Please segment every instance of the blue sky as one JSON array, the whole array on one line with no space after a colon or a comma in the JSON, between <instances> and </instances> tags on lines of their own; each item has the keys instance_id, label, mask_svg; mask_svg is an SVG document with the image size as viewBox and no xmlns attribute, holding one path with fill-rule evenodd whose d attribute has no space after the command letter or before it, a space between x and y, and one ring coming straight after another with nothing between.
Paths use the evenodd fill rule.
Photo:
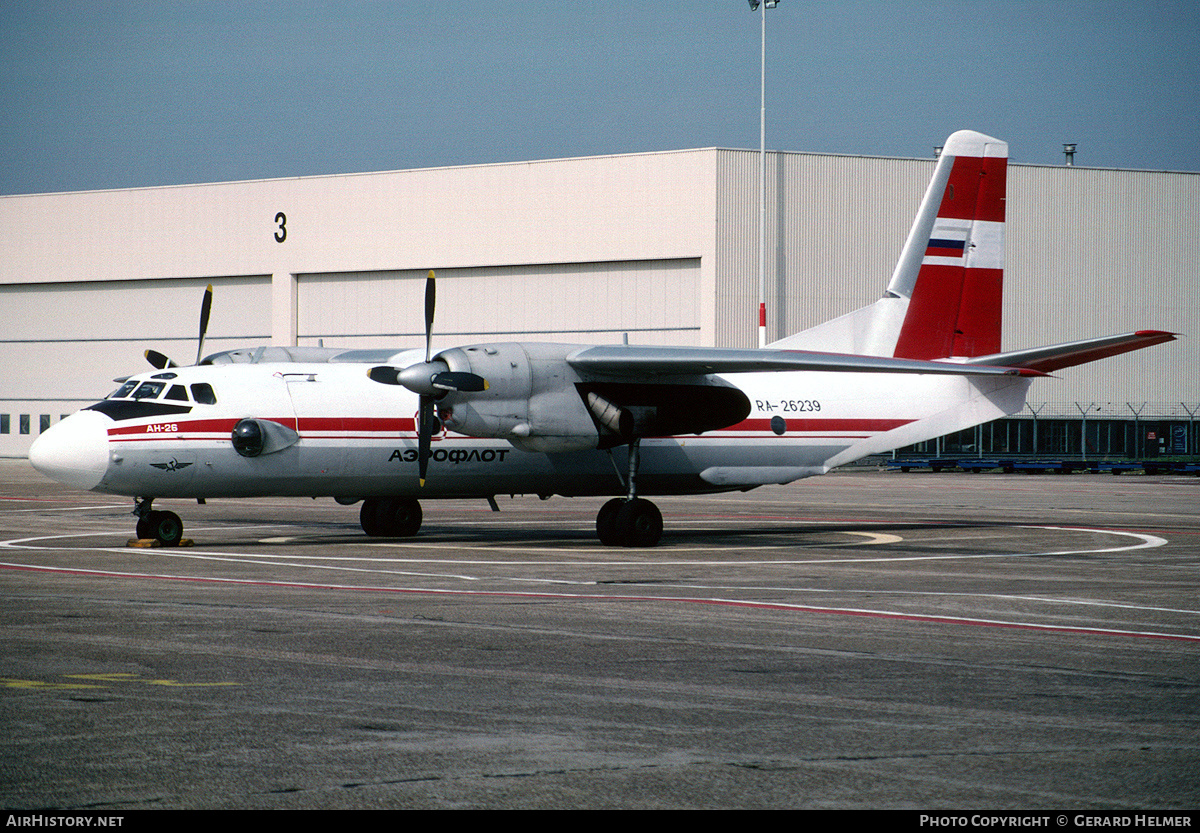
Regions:
<instances>
[{"instance_id":1,"label":"blue sky","mask_svg":"<svg viewBox=\"0 0 1200 833\"><path fill-rule=\"evenodd\" d=\"M250 2L4 2L0 3L0 193L11 194L295 176L707 147L758 148L759 21L744 0L516 3L487 0L412 3ZM1193 2L971 2L781 2L768 15L768 147L774 149L922 158L955 129L972 128L1006 139L1014 162L1062 164L1062 142L1078 142L1076 165L1200 171L1200 4Z\"/></svg>"}]
</instances>

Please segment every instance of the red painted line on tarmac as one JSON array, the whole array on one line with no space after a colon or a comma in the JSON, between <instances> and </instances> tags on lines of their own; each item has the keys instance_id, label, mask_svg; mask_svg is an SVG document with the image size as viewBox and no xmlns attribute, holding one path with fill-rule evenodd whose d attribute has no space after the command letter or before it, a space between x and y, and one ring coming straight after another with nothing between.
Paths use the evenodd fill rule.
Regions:
<instances>
[{"instance_id":1,"label":"red painted line on tarmac","mask_svg":"<svg viewBox=\"0 0 1200 833\"><path fill-rule=\"evenodd\" d=\"M640 602L679 603L815 614L851 616L889 620L964 626L988 627L1051 633L1164 640L1200 643L1200 635L1175 634L1096 628L1046 625L895 612L819 607L792 604L723 599L656 596L599 595L539 592L483 591L362 586L350 585L129 573L0 563L0 569L105 578L129 578L309 590L339 590L416 595L450 595L497 598Z\"/></svg>"}]
</instances>

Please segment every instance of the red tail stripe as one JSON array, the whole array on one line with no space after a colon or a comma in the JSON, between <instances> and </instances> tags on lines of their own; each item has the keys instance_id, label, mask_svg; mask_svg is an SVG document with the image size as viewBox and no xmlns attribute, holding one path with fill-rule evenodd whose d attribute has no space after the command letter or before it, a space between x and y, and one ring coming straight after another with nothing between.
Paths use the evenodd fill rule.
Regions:
<instances>
[{"instance_id":1,"label":"red tail stripe","mask_svg":"<svg viewBox=\"0 0 1200 833\"><path fill-rule=\"evenodd\" d=\"M937 215L939 218L1003 222L1005 218L1005 197L1007 157L965 157L961 156L955 158Z\"/></svg>"}]
</instances>

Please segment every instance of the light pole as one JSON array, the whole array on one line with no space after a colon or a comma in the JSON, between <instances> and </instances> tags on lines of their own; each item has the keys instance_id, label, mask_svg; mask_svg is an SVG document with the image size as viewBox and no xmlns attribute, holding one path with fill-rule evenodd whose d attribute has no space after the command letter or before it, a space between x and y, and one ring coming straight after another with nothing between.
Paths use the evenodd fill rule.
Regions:
<instances>
[{"instance_id":1,"label":"light pole","mask_svg":"<svg viewBox=\"0 0 1200 833\"><path fill-rule=\"evenodd\" d=\"M758 321L758 344L760 348L766 346L766 284L765 269L766 247L765 226L766 216L765 181L765 83L766 9L776 7L779 0L748 0L752 12L761 11L761 65L760 88L760 144L759 187L760 195L759 228L759 298Z\"/></svg>"}]
</instances>

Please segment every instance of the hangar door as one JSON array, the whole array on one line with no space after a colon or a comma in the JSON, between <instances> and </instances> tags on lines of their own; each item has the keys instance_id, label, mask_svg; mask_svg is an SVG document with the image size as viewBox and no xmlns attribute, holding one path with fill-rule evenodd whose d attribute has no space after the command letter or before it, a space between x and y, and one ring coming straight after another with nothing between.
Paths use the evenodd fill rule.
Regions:
<instances>
[{"instance_id":1,"label":"hangar door","mask_svg":"<svg viewBox=\"0 0 1200 833\"><path fill-rule=\"evenodd\" d=\"M200 308L206 284L214 284L214 303L204 351L208 353L236 346L270 343L270 278L262 277L5 285L0 287L0 319L5 322L0 338L0 400L48 398L93 401L106 395L115 387L111 378L144 371L149 367L142 354L149 348L160 351L181 364L191 364L196 357Z\"/></svg>"},{"instance_id":2,"label":"hangar door","mask_svg":"<svg viewBox=\"0 0 1200 833\"><path fill-rule=\"evenodd\" d=\"M60 418L107 395L117 387L113 379L149 370L143 351L154 348L181 364L191 364L196 358L200 309L205 285L214 284L214 300L204 354L239 346L254 346L270 343L271 289L269 276L255 277L3 285L0 294L0 456L24 456L35 437Z\"/></svg>"},{"instance_id":3,"label":"hangar door","mask_svg":"<svg viewBox=\"0 0 1200 833\"><path fill-rule=\"evenodd\" d=\"M625 332L633 344L676 345L697 344L700 337L700 259L684 259L437 269L437 300L434 340L435 350L466 343L518 340L577 343L620 343ZM350 346L354 347L419 346L424 339L424 289L427 270L298 275L298 341L303 345Z\"/></svg>"}]
</instances>

